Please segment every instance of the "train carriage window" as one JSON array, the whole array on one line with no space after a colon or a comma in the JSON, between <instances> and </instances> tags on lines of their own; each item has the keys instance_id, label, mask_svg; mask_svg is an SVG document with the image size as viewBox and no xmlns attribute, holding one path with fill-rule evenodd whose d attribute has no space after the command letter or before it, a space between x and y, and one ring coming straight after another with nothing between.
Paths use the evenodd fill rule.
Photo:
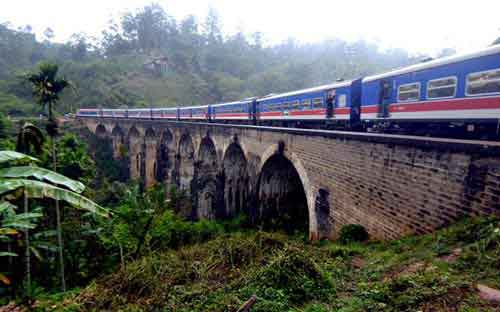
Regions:
<instances>
[{"instance_id":1,"label":"train carriage window","mask_svg":"<svg viewBox=\"0 0 500 312\"><path fill-rule=\"evenodd\" d=\"M302 110L310 109L311 101L310 99L305 99L301 101L301 106Z\"/></svg>"},{"instance_id":2,"label":"train carriage window","mask_svg":"<svg viewBox=\"0 0 500 312\"><path fill-rule=\"evenodd\" d=\"M322 108L323 106L323 99L321 98L314 98L313 101L313 108Z\"/></svg>"},{"instance_id":3,"label":"train carriage window","mask_svg":"<svg viewBox=\"0 0 500 312\"><path fill-rule=\"evenodd\" d=\"M467 76L466 95L471 96L477 95L492 94L500 93L500 69L491 70L476 73L472 73Z\"/></svg>"},{"instance_id":4,"label":"train carriage window","mask_svg":"<svg viewBox=\"0 0 500 312\"><path fill-rule=\"evenodd\" d=\"M428 81L427 86L427 99L432 99L443 98L454 97L456 93L457 83L457 77L447 77L445 78L441 78Z\"/></svg>"},{"instance_id":5,"label":"train carriage window","mask_svg":"<svg viewBox=\"0 0 500 312\"><path fill-rule=\"evenodd\" d=\"M301 107L302 105L302 109L310 109L311 107L311 100L309 99L304 99L306 100L302 100L301 105L302 103Z\"/></svg>"},{"instance_id":6,"label":"train carriage window","mask_svg":"<svg viewBox=\"0 0 500 312\"><path fill-rule=\"evenodd\" d=\"M293 111L294 110L299 110L300 108L300 104L298 100L296 100L292 102Z\"/></svg>"},{"instance_id":7,"label":"train carriage window","mask_svg":"<svg viewBox=\"0 0 500 312\"><path fill-rule=\"evenodd\" d=\"M420 97L420 83L411 83L407 84L399 85L398 90L398 102L418 101Z\"/></svg>"},{"instance_id":8,"label":"train carriage window","mask_svg":"<svg viewBox=\"0 0 500 312\"><path fill-rule=\"evenodd\" d=\"M342 94L338 96L337 104L338 102L338 107L343 108L341 107L346 107L347 102L346 95L344 94Z\"/></svg>"}]
</instances>

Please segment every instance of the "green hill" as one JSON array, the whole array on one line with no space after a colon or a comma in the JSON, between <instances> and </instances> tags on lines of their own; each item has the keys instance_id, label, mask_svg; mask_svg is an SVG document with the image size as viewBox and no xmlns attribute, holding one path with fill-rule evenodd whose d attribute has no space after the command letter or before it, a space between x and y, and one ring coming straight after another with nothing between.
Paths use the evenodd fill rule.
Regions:
<instances>
[{"instance_id":1,"label":"green hill","mask_svg":"<svg viewBox=\"0 0 500 312\"><path fill-rule=\"evenodd\" d=\"M77 93L67 92L58 108L60 113L74 111L80 107L143 107L203 104L240 99L249 96L260 96L275 92L287 91L331 82L337 79L348 79L408 64L416 61L403 50L382 50L374 44L361 41L349 42L338 39L327 40L317 43L299 43L292 39L277 45L264 45L263 33L225 35L222 31L220 17L212 9L203 22L190 15L182 20L175 20L160 6L154 4L126 14L101 31L103 35L99 40L83 34L76 34L66 43L55 43L50 40L55 30L46 31L45 40L38 40L29 26L16 28L6 23L0 25L0 112L9 115L37 115L41 110L33 105L29 88L19 77L21 73L35 69L37 63L46 60L59 63L62 73L77 86Z\"/></svg>"}]
</instances>

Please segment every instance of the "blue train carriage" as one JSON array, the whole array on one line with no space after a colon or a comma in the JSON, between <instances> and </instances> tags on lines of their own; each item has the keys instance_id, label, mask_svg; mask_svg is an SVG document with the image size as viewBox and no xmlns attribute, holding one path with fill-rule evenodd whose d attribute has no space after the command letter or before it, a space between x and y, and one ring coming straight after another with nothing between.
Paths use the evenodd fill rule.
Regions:
<instances>
[{"instance_id":1,"label":"blue train carriage","mask_svg":"<svg viewBox=\"0 0 500 312\"><path fill-rule=\"evenodd\" d=\"M241 122L248 123L249 120L252 120L253 116L254 110L252 109L254 101L253 99L245 99L245 100L226 103L215 104L210 106L210 116L212 121L221 122L229 121L232 122Z\"/></svg>"},{"instance_id":2,"label":"blue train carriage","mask_svg":"<svg viewBox=\"0 0 500 312\"><path fill-rule=\"evenodd\" d=\"M101 117L108 118L125 118L126 116L126 109L101 109Z\"/></svg>"},{"instance_id":3,"label":"blue train carriage","mask_svg":"<svg viewBox=\"0 0 500 312\"><path fill-rule=\"evenodd\" d=\"M99 117L99 109L79 109L77 112L77 117Z\"/></svg>"},{"instance_id":4,"label":"blue train carriage","mask_svg":"<svg viewBox=\"0 0 500 312\"><path fill-rule=\"evenodd\" d=\"M169 119L173 120L177 119L177 108L173 107L169 108L155 108L151 109L153 119Z\"/></svg>"},{"instance_id":5,"label":"blue train carriage","mask_svg":"<svg viewBox=\"0 0 500 312\"><path fill-rule=\"evenodd\" d=\"M209 108L208 104L203 106L179 107L178 110L179 119L182 120L209 120Z\"/></svg>"},{"instance_id":6,"label":"blue train carriage","mask_svg":"<svg viewBox=\"0 0 500 312\"><path fill-rule=\"evenodd\" d=\"M260 123L268 123L272 125L278 124L284 126L306 126L310 127L315 125L324 127L326 121L329 128L344 128L350 125L352 121L359 120L359 110L361 94L361 79L356 80L344 81L312 88L285 93L267 96L258 100L257 110Z\"/></svg>"},{"instance_id":7,"label":"blue train carriage","mask_svg":"<svg viewBox=\"0 0 500 312\"><path fill-rule=\"evenodd\" d=\"M147 108L144 108L140 109L128 109L127 116L127 118L136 119L151 119L152 117L152 113L151 109Z\"/></svg>"},{"instance_id":8,"label":"blue train carriage","mask_svg":"<svg viewBox=\"0 0 500 312\"><path fill-rule=\"evenodd\" d=\"M448 57L417 64L382 74L365 77L362 82L362 97L361 118L364 125L368 129L417 134L439 134L461 136L466 135L479 138L498 136L500 128L500 44L476 52Z\"/></svg>"}]
</instances>

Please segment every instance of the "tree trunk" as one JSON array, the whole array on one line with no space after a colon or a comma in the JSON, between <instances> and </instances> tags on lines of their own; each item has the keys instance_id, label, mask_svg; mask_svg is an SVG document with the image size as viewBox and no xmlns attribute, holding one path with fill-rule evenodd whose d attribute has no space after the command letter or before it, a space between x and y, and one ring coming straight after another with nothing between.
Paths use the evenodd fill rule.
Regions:
<instances>
[{"instance_id":1,"label":"tree trunk","mask_svg":"<svg viewBox=\"0 0 500 312\"><path fill-rule=\"evenodd\" d=\"M29 229L25 229L25 241L26 247L25 254L26 260L25 258L26 264L26 293L28 298L31 298L31 266L30 268L31 263L30 250ZM24 192L24 213L28 213L29 212L28 201L28 196L25 190Z\"/></svg>"},{"instance_id":2,"label":"tree trunk","mask_svg":"<svg viewBox=\"0 0 500 312\"><path fill-rule=\"evenodd\" d=\"M123 270L125 266L125 264L123 250L122 244L119 242L118 241L120 255L121 267Z\"/></svg>"},{"instance_id":3,"label":"tree trunk","mask_svg":"<svg viewBox=\"0 0 500 312\"><path fill-rule=\"evenodd\" d=\"M64 268L63 247L62 232L61 221L61 217L59 201L55 199L56 220L57 230L58 252L60 270L61 288L64 293L66 291L65 276ZM56 138L52 136L52 145L53 171L57 173L56 143Z\"/></svg>"},{"instance_id":4,"label":"tree trunk","mask_svg":"<svg viewBox=\"0 0 500 312\"><path fill-rule=\"evenodd\" d=\"M153 214L148 220L146 224L143 232L140 238L135 252L133 256L134 259L137 259L140 254L140 251L142 247L145 242L147 234L148 233L152 223L154 216Z\"/></svg>"},{"instance_id":5,"label":"tree trunk","mask_svg":"<svg viewBox=\"0 0 500 312\"><path fill-rule=\"evenodd\" d=\"M245 302L237 311L238 312L250 312L251 307L254 305L257 300L257 298L255 294L253 295L252 295L250 299Z\"/></svg>"}]
</instances>

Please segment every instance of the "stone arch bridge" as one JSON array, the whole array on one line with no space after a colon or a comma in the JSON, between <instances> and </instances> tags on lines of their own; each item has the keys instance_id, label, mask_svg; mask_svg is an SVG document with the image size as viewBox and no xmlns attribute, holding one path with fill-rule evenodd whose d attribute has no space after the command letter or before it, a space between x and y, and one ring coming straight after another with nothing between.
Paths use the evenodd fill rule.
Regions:
<instances>
[{"instance_id":1,"label":"stone arch bridge","mask_svg":"<svg viewBox=\"0 0 500 312\"><path fill-rule=\"evenodd\" d=\"M465 215L500 214L500 143L330 131L167 121L81 118L81 122L96 136L112 144L114 159L126 157L131 179L142 178L147 186L163 182L167 187L174 185L190 194L192 201L189 216L196 219L228 218L245 211L256 224L279 222L286 228L303 225L307 228L311 239L334 238L342 225L355 223L363 225L374 239L391 239L414 233L426 233L448 224Z\"/></svg>"}]
</instances>

